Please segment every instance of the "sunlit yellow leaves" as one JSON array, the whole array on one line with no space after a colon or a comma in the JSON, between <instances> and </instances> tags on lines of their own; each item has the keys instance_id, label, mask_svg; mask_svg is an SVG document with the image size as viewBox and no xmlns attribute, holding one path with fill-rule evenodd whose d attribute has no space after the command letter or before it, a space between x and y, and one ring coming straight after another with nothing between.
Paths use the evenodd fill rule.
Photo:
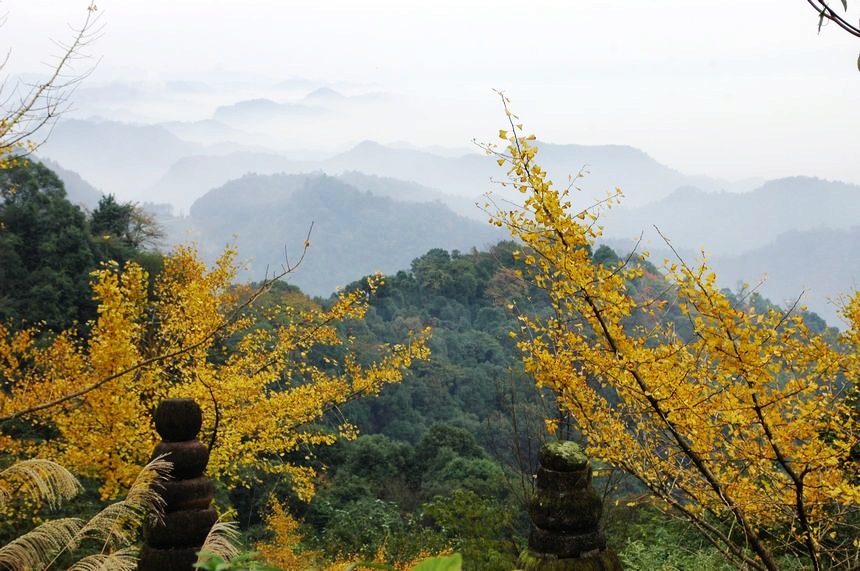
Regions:
<instances>
[{"instance_id":1,"label":"sunlit yellow leaves","mask_svg":"<svg viewBox=\"0 0 860 571\"><path fill-rule=\"evenodd\" d=\"M370 294L382 284L381 276L369 277L366 288L342 293L325 309L304 298L266 308L266 327L249 308L237 314L236 309L253 292L233 286L235 253L229 249L210 270L199 260L194 249L180 248L167 258L150 294L149 276L136 264L109 264L93 274L93 289L99 309L88 339L80 339L71 332L61 334L45 344L33 330L10 332L0 326L0 375L4 385L0 397L0 415L7 416L93 385L98 387L62 405L27 416L26 421L46 426L58 436L44 441L2 438L5 451L55 459L82 475L103 480L102 496L114 497L128 486L146 461L157 438L151 426L151 411L164 397L194 397L204 410L203 442L214 443L208 472L231 484L247 483L260 471L288 475L299 497L307 499L313 494L313 469L284 461L286 456L306 446L331 444L338 436L338 428L324 429L312 426L328 409L356 397L376 394L387 384L397 382L414 360L428 358L427 331L417 332L402 344L378 348L378 360L361 366L353 353L354 340L338 335L337 323L364 318ZM341 431L345 437L355 437L354 428L343 424ZM118 377L99 386L100 381L118 373ZM155 359L144 367L134 368L146 359ZM312 362L308 356L312 351L321 356ZM339 347L337 355L326 351Z\"/></svg>"},{"instance_id":2,"label":"sunlit yellow leaves","mask_svg":"<svg viewBox=\"0 0 860 571\"><path fill-rule=\"evenodd\" d=\"M565 190L555 190L535 161L537 150L515 128L505 151L511 182L526 193L522 211L498 211L493 221L502 224L526 247L524 275L547 294L555 310L550 318L520 316L527 335L515 334L526 369L539 385L555 390L560 406L574 416L594 457L633 474L669 505L682 508L694 518L706 513L733 524L754 543L760 530L796 529L791 540L811 539L807 544L821 546L831 523L849 510L857 510L860 486L845 461L858 442L857 416L845 402L860 375L860 293L853 297L843 312L851 328L837 340L834 333L813 334L800 316L777 310L757 313L750 307L736 306L716 287L716 276L706 263L690 266L680 261L668 265L666 278L673 302L688 319L694 336L681 340L673 327L658 320L652 310L664 306L664 301L635 298L627 282L645 274L635 261L613 267L593 264L589 253L600 233L595 208L572 209ZM617 201L620 191L608 197L606 207ZM800 504L807 522L800 525Z\"/></svg>"},{"instance_id":3,"label":"sunlit yellow leaves","mask_svg":"<svg viewBox=\"0 0 860 571\"><path fill-rule=\"evenodd\" d=\"M298 549L303 537L299 530L299 524L279 502L272 495L269 499L269 511L265 518L266 525L272 536L270 541L257 543L256 547L266 563L284 571L302 571L318 567L318 553Z\"/></svg>"}]
</instances>

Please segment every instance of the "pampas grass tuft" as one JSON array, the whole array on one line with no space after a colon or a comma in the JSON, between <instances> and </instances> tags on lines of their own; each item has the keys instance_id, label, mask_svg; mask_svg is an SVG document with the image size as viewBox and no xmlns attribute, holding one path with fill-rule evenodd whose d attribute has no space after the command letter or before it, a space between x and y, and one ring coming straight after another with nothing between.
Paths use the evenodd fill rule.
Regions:
<instances>
[{"instance_id":1,"label":"pampas grass tuft","mask_svg":"<svg viewBox=\"0 0 860 571\"><path fill-rule=\"evenodd\" d=\"M0 506L4 506L15 496L21 494L28 496L37 501L45 501L53 510L82 491L82 487L76 478L62 466L49 460L41 459L30 459L17 462L4 470L0 471Z\"/></svg>"}]
</instances>

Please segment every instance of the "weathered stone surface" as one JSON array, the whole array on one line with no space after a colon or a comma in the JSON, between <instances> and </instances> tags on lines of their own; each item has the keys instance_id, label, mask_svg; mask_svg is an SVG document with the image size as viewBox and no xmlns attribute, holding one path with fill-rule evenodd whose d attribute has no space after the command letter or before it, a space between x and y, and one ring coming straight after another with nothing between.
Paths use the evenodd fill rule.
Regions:
<instances>
[{"instance_id":1,"label":"weathered stone surface","mask_svg":"<svg viewBox=\"0 0 860 571\"><path fill-rule=\"evenodd\" d=\"M197 510L209 507L214 495L214 485L206 475L197 478L185 480L171 480L163 483L160 493L166 504L165 511L169 512L192 509Z\"/></svg>"},{"instance_id":2,"label":"weathered stone surface","mask_svg":"<svg viewBox=\"0 0 860 571\"><path fill-rule=\"evenodd\" d=\"M199 546L195 547L178 549L157 549L144 545L140 552L138 564L138 571L190 571L197 559L197 552L200 548Z\"/></svg>"},{"instance_id":3,"label":"weathered stone surface","mask_svg":"<svg viewBox=\"0 0 860 571\"><path fill-rule=\"evenodd\" d=\"M205 445L197 440L192 440L183 442L161 442L156 445L151 459L165 454L165 460L174 464L170 475L176 480L194 479L202 475L207 465L209 457L209 450Z\"/></svg>"},{"instance_id":4,"label":"weathered stone surface","mask_svg":"<svg viewBox=\"0 0 860 571\"><path fill-rule=\"evenodd\" d=\"M157 484L158 491L165 503L164 521L156 522L149 520L143 526L144 543L139 560L138 571L192 571L199 551L217 518L214 508L210 507L214 492L214 487L210 479L203 474L209 459L209 452L206 446L195 439L202 425L202 411L193 399L166 399L160 403L154 414L155 427L162 439L153 452L152 457L163 457L173 464L172 479Z\"/></svg>"},{"instance_id":5,"label":"weathered stone surface","mask_svg":"<svg viewBox=\"0 0 860 571\"><path fill-rule=\"evenodd\" d=\"M586 557L578 558L561 558L548 554L539 553L529 549L522 554L519 561L520 567L525 571L619 571L623 568L616 554L610 549Z\"/></svg>"},{"instance_id":6,"label":"weathered stone surface","mask_svg":"<svg viewBox=\"0 0 860 571\"><path fill-rule=\"evenodd\" d=\"M539 467L536 476L536 485L539 489L556 492L566 492L575 489L582 489L586 488L591 484L592 478L592 471L590 467L582 470L567 472L563 472Z\"/></svg>"},{"instance_id":7,"label":"weathered stone surface","mask_svg":"<svg viewBox=\"0 0 860 571\"><path fill-rule=\"evenodd\" d=\"M154 417L156 430L164 442L181 442L195 439L202 425L202 412L198 404L192 399L165 399L160 403L155 412Z\"/></svg>"},{"instance_id":8,"label":"weathered stone surface","mask_svg":"<svg viewBox=\"0 0 860 571\"><path fill-rule=\"evenodd\" d=\"M602 499L593 488L582 489L564 493L557 493L539 489L532 498L529 507L529 512L532 520L536 526L544 529L571 532L584 532L593 530L597 528L602 514Z\"/></svg>"},{"instance_id":9,"label":"weathered stone surface","mask_svg":"<svg viewBox=\"0 0 860 571\"><path fill-rule=\"evenodd\" d=\"M541 466L547 469L563 472L571 472L583 470L590 466L589 460L579 445L574 442L568 441L560 441L547 444L542 447L539 452L539 461Z\"/></svg>"},{"instance_id":10,"label":"weathered stone surface","mask_svg":"<svg viewBox=\"0 0 860 571\"><path fill-rule=\"evenodd\" d=\"M526 571L619 571L623 568L615 552L607 548L605 535L600 526L602 511L602 498L591 485L592 471L589 460L578 445L572 442L556 442L542 447L539 453L540 466L536 480L536 491L530 502L529 511L533 525L529 539L529 549L520 556L520 567Z\"/></svg>"},{"instance_id":11,"label":"weathered stone surface","mask_svg":"<svg viewBox=\"0 0 860 571\"><path fill-rule=\"evenodd\" d=\"M183 510L165 514L164 522L144 525L144 538L146 545L159 549L165 549L169 548L201 546L212 527L217 520L217 514L214 508L199 510Z\"/></svg>"},{"instance_id":12,"label":"weathered stone surface","mask_svg":"<svg viewBox=\"0 0 860 571\"><path fill-rule=\"evenodd\" d=\"M541 553L550 553L559 558L572 558L595 551L601 551L606 548L606 537L602 530L596 530L580 534L567 534L533 527L529 539L529 545L532 550Z\"/></svg>"}]
</instances>

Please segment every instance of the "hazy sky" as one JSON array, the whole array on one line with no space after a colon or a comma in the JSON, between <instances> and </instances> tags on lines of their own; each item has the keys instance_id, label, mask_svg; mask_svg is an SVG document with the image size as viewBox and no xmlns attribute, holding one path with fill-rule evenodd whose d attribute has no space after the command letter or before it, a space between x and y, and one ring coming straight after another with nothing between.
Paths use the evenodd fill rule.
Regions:
<instances>
[{"instance_id":1,"label":"hazy sky","mask_svg":"<svg viewBox=\"0 0 860 571\"><path fill-rule=\"evenodd\" d=\"M473 138L488 139L504 119L491 88L505 89L528 130L549 142L586 144L617 143L638 146L660 161L682 171L731 178L785 176L803 174L860 183L860 76L856 64L860 41L829 25L818 36L816 15L804 0L733 0L497 1L319 0L312 2L261 0L104 0L97 2L104 34L88 51L101 62L89 81L95 84L116 78L143 81L200 76L201 72L245 73L273 79L306 78L330 83L345 82L434 102L431 120L417 103L414 123L401 125L400 140L465 148ZM12 50L7 73L42 71L55 49L50 40L68 38L68 24L82 21L87 3L77 0L1 0L0 9L8 18L0 33L0 48ZM860 0L849 0L852 17L860 16Z\"/></svg>"}]
</instances>

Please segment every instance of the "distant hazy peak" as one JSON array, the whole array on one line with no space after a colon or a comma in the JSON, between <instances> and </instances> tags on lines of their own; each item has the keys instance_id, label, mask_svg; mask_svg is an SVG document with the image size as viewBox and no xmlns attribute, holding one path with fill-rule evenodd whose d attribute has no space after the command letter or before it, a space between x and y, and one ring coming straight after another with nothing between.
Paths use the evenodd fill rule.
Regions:
<instances>
[{"instance_id":1,"label":"distant hazy peak","mask_svg":"<svg viewBox=\"0 0 860 571\"><path fill-rule=\"evenodd\" d=\"M300 174L264 174L248 173L206 193L191 205L190 212L193 217L211 216L216 214L222 218L228 218L259 209L263 206L281 202L296 191L313 187L322 183L352 187L337 179L319 172Z\"/></svg>"},{"instance_id":2,"label":"distant hazy peak","mask_svg":"<svg viewBox=\"0 0 860 571\"><path fill-rule=\"evenodd\" d=\"M391 149L402 149L419 152L422 152L445 158L460 158L464 156L476 155L480 156L483 154L478 152L477 147L473 149L469 148L447 147L437 145L423 146L414 145L403 140L386 143L384 146Z\"/></svg>"},{"instance_id":3,"label":"distant hazy peak","mask_svg":"<svg viewBox=\"0 0 860 571\"><path fill-rule=\"evenodd\" d=\"M684 185L677 188L659 202L676 202L684 200L691 201L701 200L705 195L714 194L705 191L698 187L690 185Z\"/></svg>"},{"instance_id":4,"label":"distant hazy peak","mask_svg":"<svg viewBox=\"0 0 860 571\"><path fill-rule=\"evenodd\" d=\"M307 89L314 88L321 85L319 81L300 78L291 78L278 83L273 87L281 89Z\"/></svg>"},{"instance_id":5,"label":"distant hazy peak","mask_svg":"<svg viewBox=\"0 0 860 571\"><path fill-rule=\"evenodd\" d=\"M233 108L254 108L261 109L278 107L282 104L267 98L252 98L254 99L241 100L231 104L218 107L215 114L217 115L218 110Z\"/></svg>"},{"instance_id":6,"label":"distant hazy peak","mask_svg":"<svg viewBox=\"0 0 860 571\"><path fill-rule=\"evenodd\" d=\"M390 148L378 142L371 140L363 140L351 148L350 151L361 151L389 149ZM391 150L397 150L396 148Z\"/></svg>"},{"instance_id":7,"label":"distant hazy peak","mask_svg":"<svg viewBox=\"0 0 860 571\"><path fill-rule=\"evenodd\" d=\"M69 201L74 204L81 205L90 210L95 209L98 204L99 200L103 197L103 193L94 187L80 176L77 172L63 168L60 164L47 158L37 158L35 160L43 164L57 175L63 183Z\"/></svg>"},{"instance_id":8,"label":"distant hazy peak","mask_svg":"<svg viewBox=\"0 0 860 571\"><path fill-rule=\"evenodd\" d=\"M538 154L549 155L553 153L567 154L587 151L597 153L608 158L614 159L635 160L651 161L656 162L649 154L639 148L627 145L612 144L600 145L562 144L549 143L538 141L536 144L540 150Z\"/></svg>"},{"instance_id":9,"label":"distant hazy peak","mask_svg":"<svg viewBox=\"0 0 860 571\"><path fill-rule=\"evenodd\" d=\"M164 127L159 124L124 121L120 121L106 118L99 116L93 116L87 119L63 118L58 124L58 128L61 127L65 129L73 129L127 130L133 130L145 132L152 134L156 133L174 137L174 135Z\"/></svg>"},{"instance_id":10,"label":"distant hazy peak","mask_svg":"<svg viewBox=\"0 0 860 571\"><path fill-rule=\"evenodd\" d=\"M826 189L830 190L854 192L860 192L860 186L848 183L837 181L832 181L816 177L804 176L794 176L766 181L758 190L769 192L777 191L782 192L805 192Z\"/></svg>"},{"instance_id":11,"label":"distant hazy peak","mask_svg":"<svg viewBox=\"0 0 860 571\"><path fill-rule=\"evenodd\" d=\"M327 87L320 87L309 93L305 98L306 100L323 99L345 99L345 96L331 88Z\"/></svg>"},{"instance_id":12,"label":"distant hazy peak","mask_svg":"<svg viewBox=\"0 0 860 571\"><path fill-rule=\"evenodd\" d=\"M460 157L448 157L436 154L425 150L403 146L393 146L387 145L371 140L363 140L340 155L373 155L392 154L402 158L412 157L417 158L455 160Z\"/></svg>"},{"instance_id":13,"label":"distant hazy peak","mask_svg":"<svg viewBox=\"0 0 860 571\"><path fill-rule=\"evenodd\" d=\"M286 116L293 117L299 115L317 116L326 112L322 107L298 103L278 102L265 98L256 98L237 101L232 104L220 106L216 109L213 115L213 119L226 121L235 120L251 120L265 123L277 118Z\"/></svg>"}]
</instances>

